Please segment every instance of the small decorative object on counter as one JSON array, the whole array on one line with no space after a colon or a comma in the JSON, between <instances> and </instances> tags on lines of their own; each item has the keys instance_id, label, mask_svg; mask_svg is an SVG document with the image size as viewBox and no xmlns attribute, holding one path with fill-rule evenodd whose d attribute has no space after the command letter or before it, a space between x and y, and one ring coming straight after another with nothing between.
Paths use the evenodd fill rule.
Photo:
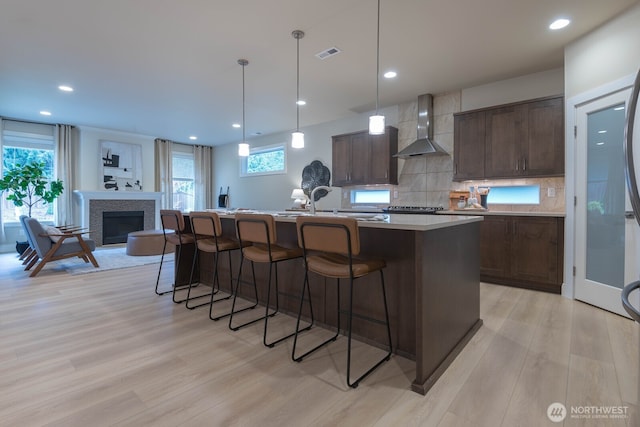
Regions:
<instances>
[{"instance_id":1,"label":"small decorative object on counter","mask_svg":"<svg viewBox=\"0 0 640 427\"><path fill-rule=\"evenodd\" d=\"M467 203L464 197L465 196L460 196L460 198L457 206L458 206L459 209L461 209L465 208Z\"/></svg>"},{"instance_id":2,"label":"small decorative object on counter","mask_svg":"<svg viewBox=\"0 0 640 427\"><path fill-rule=\"evenodd\" d=\"M490 187L478 187L478 192L480 196L480 204L484 209L488 209L487 201L489 192L490 191Z\"/></svg>"}]
</instances>

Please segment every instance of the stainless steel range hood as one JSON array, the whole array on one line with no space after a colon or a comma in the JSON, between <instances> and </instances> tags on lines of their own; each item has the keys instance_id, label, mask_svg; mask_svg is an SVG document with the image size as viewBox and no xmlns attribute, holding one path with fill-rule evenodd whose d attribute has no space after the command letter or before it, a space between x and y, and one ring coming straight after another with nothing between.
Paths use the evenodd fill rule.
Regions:
<instances>
[{"instance_id":1,"label":"stainless steel range hood","mask_svg":"<svg viewBox=\"0 0 640 427\"><path fill-rule=\"evenodd\" d=\"M394 157L405 158L416 156L429 155L448 155L448 153L434 141L432 124L433 116L433 97L430 93L418 96L418 113L417 140L394 155Z\"/></svg>"}]
</instances>

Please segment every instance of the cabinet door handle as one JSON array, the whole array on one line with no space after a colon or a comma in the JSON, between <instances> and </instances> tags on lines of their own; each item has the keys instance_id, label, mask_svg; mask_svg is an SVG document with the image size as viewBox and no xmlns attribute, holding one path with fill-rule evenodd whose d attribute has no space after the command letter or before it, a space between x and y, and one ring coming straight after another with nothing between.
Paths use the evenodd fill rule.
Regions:
<instances>
[{"instance_id":1,"label":"cabinet door handle","mask_svg":"<svg viewBox=\"0 0 640 427\"><path fill-rule=\"evenodd\" d=\"M526 158L527 157L523 158L523 171L526 171Z\"/></svg>"},{"instance_id":2,"label":"cabinet door handle","mask_svg":"<svg viewBox=\"0 0 640 427\"><path fill-rule=\"evenodd\" d=\"M517 159L515 169L517 172L519 169L519 162Z\"/></svg>"}]
</instances>

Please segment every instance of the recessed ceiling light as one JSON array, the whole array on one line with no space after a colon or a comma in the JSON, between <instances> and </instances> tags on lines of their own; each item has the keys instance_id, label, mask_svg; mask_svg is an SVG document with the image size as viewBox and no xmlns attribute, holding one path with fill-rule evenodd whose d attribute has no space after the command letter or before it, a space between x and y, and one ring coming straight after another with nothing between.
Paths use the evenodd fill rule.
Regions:
<instances>
[{"instance_id":1,"label":"recessed ceiling light","mask_svg":"<svg viewBox=\"0 0 640 427\"><path fill-rule=\"evenodd\" d=\"M51 112L43 110L44 111L40 111L40 114L44 116L51 116L52 114Z\"/></svg>"},{"instance_id":2,"label":"recessed ceiling light","mask_svg":"<svg viewBox=\"0 0 640 427\"><path fill-rule=\"evenodd\" d=\"M601 134L607 133L607 130L599 130L598 133Z\"/></svg>"},{"instance_id":3,"label":"recessed ceiling light","mask_svg":"<svg viewBox=\"0 0 640 427\"><path fill-rule=\"evenodd\" d=\"M192 136L194 135L188 137L190 138L188 139L192 140L196 140L198 139L197 136Z\"/></svg>"},{"instance_id":4,"label":"recessed ceiling light","mask_svg":"<svg viewBox=\"0 0 640 427\"><path fill-rule=\"evenodd\" d=\"M549 28L553 30L561 29L569 25L571 21L569 19L563 18L559 18L561 19L557 19L550 24Z\"/></svg>"},{"instance_id":5,"label":"recessed ceiling light","mask_svg":"<svg viewBox=\"0 0 640 427\"><path fill-rule=\"evenodd\" d=\"M235 123L231 125L233 126L231 127L236 128L241 128L241 124Z\"/></svg>"},{"instance_id":6,"label":"recessed ceiling light","mask_svg":"<svg viewBox=\"0 0 640 427\"><path fill-rule=\"evenodd\" d=\"M600 142L596 143L596 145L601 146L605 144L604 142Z\"/></svg>"},{"instance_id":7,"label":"recessed ceiling light","mask_svg":"<svg viewBox=\"0 0 640 427\"><path fill-rule=\"evenodd\" d=\"M71 86L65 85L59 85L58 88L60 91L67 92L73 92L74 90Z\"/></svg>"},{"instance_id":8,"label":"recessed ceiling light","mask_svg":"<svg viewBox=\"0 0 640 427\"><path fill-rule=\"evenodd\" d=\"M615 111L621 111L625 109L625 107L623 106L618 107L614 108Z\"/></svg>"},{"instance_id":9,"label":"recessed ceiling light","mask_svg":"<svg viewBox=\"0 0 640 427\"><path fill-rule=\"evenodd\" d=\"M300 106L306 105L306 101L303 100L299 100L295 103Z\"/></svg>"},{"instance_id":10,"label":"recessed ceiling light","mask_svg":"<svg viewBox=\"0 0 640 427\"><path fill-rule=\"evenodd\" d=\"M389 72L385 72L383 76L388 79L395 78L397 75L398 74L394 71L387 71Z\"/></svg>"}]
</instances>

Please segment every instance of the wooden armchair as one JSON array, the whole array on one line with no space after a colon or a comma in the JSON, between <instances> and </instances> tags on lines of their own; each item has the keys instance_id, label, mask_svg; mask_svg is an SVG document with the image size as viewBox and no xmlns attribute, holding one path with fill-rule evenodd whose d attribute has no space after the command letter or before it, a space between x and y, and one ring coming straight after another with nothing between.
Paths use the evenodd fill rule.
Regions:
<instances>
[{"instance_id":1,"label":"wooden armchair","mask_svg":"<svg viewBox=\"0 0 640 427\"><path fill-rule=\"evenodd\" d=\"M33 218L24 218L24 225L34 250L37 254L27 266L24 270L30 270L35 264L35 269L31 272L30 277L35 277L48 262L77 256L87 262L91 262L95 267L99 267L97 262L92 253L95 248L95 242L90 239L85 239L81 236L90 232L84 231L76 227L54 228L48 231L41 225L39 221Z\"/></svg>"}]
</instances>

